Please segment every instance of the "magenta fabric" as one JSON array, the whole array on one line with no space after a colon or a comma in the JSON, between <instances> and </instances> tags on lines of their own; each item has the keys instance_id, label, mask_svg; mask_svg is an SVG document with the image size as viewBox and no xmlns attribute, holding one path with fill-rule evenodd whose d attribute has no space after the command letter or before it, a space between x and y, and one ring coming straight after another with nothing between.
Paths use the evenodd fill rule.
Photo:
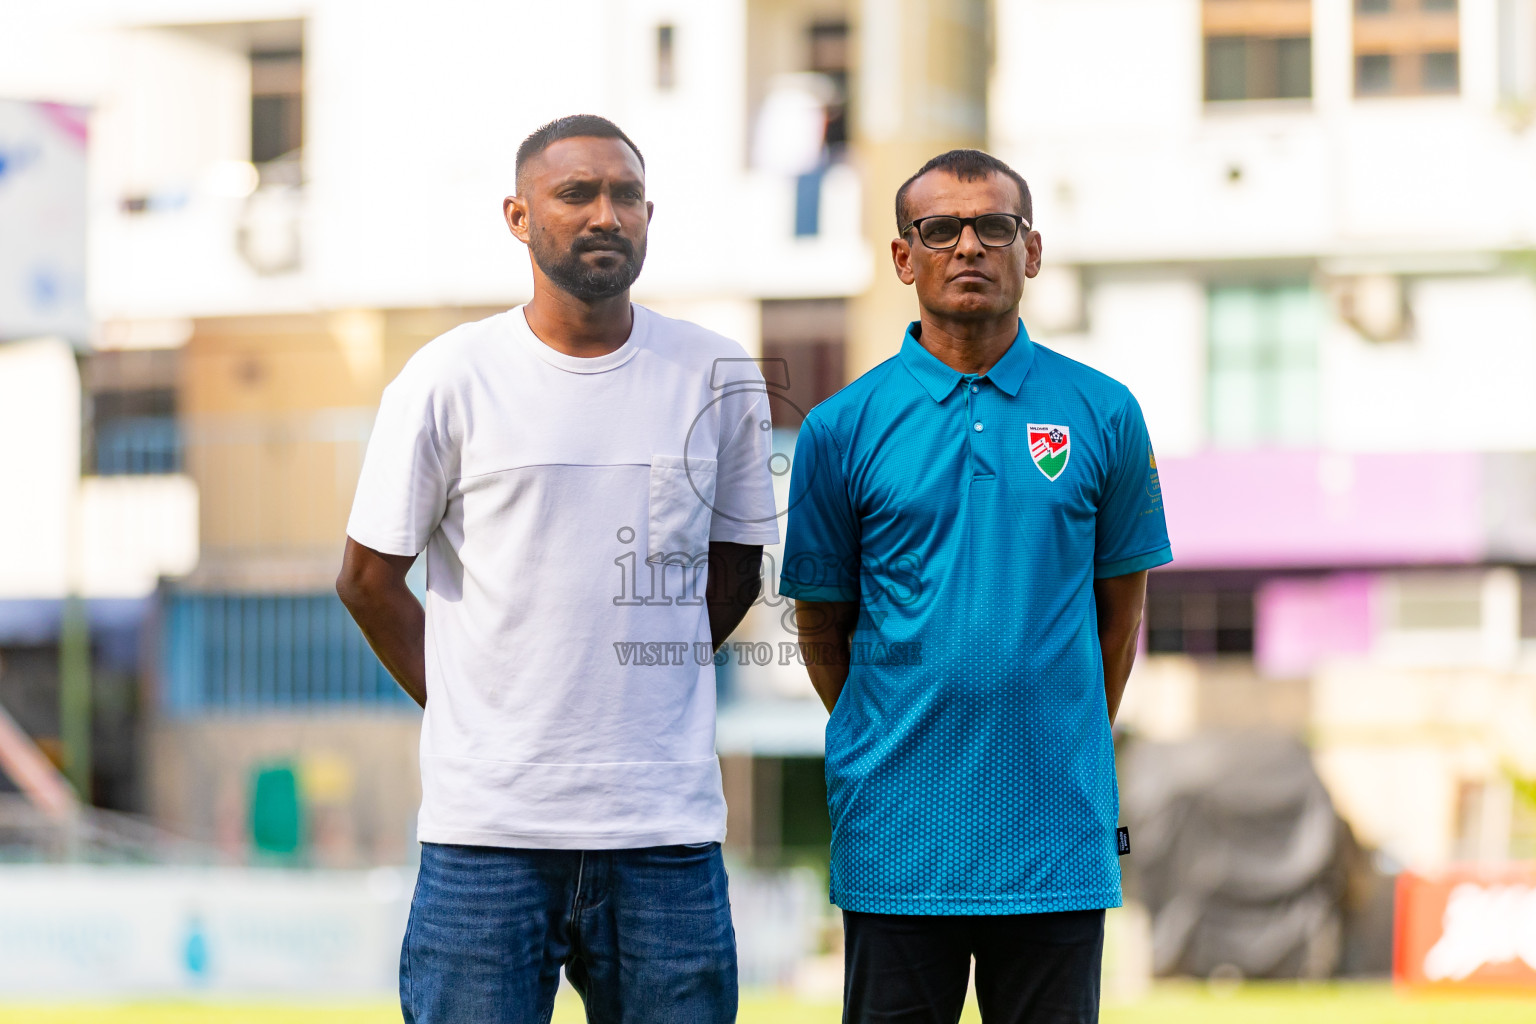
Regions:
<instances>
[{"instance_id":1,"label":"magenta fabric","mask_svg":"<svg viewBox=\"0 0 1536 1024\"><path fill-rule=\"evenodd\" d=\"M1309 675L1319 662L1330 656L1367 653L1374 633L1374 601L1376 578L1366 573L1347 573L1316 579L1274 579L1259 587L1255 602L1255 661L1262 675L1281 678Z\"/></svg>"},{"instance_id":2,"label":"magenta fabric","mask_svg":"<svg viewBox=\"0 0 1536 1024\"><path fill-rule=\"evenodd\" d=\"M1482 462L1477 453L1387 454L1345 454L1287 450L1213 451L1189 457L1160 459L1159 467L1167 503L1167 524L1180 569L1341 567L1413 564L1461 564L1480 561L1486 544L1482 510Z\"/></svg>"}]
</instances>

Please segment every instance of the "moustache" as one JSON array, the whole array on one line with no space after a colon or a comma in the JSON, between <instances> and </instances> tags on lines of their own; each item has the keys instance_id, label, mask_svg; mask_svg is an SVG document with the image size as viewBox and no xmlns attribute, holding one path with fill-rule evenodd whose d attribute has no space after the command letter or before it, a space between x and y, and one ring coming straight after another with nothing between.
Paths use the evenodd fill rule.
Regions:
<instances>
[{"instance_id":1,"label":"moustache","mask_svg":"<svg viewBox=\"0 0 1536 1024\"><path fill-rule=\"evenodd\" d=\"M633 259L635 254L634 246L626 239L620 236L584 236L576 240L572 245L571 250L577 254L592 251L608 251L622 253L627 259Z\"/></svg>"}]
</instances>

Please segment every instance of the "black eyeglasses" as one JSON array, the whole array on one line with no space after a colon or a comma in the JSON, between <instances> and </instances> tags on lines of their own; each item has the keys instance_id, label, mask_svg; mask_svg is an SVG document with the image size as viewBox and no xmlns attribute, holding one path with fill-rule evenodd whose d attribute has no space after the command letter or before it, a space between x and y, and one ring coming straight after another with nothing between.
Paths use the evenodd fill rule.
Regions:
<instances>
[{"instance_id":1,"label":"black eyeglasses","mask_svg":"<svg viewBox=\"0 0 1536 1024\"><path fill-rule=\"evenodd\" d=\"M966 225L971 226L982 246L998 248L1010 246L1015 240L1021 226L1026 230L1030 229L1030 222L1018 214L992 213L974 217L966 218L944 215L919 218L911 221L901 233L905 233L915 227L923 244L931 249L941 250L956 247Z\"/></svg>"}]
</instances>

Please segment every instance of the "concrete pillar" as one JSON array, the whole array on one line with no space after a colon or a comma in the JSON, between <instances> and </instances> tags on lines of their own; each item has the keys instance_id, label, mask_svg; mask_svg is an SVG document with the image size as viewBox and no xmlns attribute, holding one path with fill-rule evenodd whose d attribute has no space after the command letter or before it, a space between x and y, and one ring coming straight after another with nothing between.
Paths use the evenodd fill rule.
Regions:
<instances>
[{"instance_id":1,"label":"concrete pillar","mask_svg":"<svg viewBox=\"0 0 1536 1024\"><path fill-rule=\"evenodd\" d=\"M865 233L873 248L876 264L873 285L851 303L846 368L851 380L897 351L906 324L917 317L915 297L895 276L889 257L890 241L895 237L894 196L898 186L929 158L951 148L984 146L986 123L986 89L990 71L989 0L861 0L858 10L859 49L854 104L853 146L864 179Z\"/></svg>"}]
</instances>

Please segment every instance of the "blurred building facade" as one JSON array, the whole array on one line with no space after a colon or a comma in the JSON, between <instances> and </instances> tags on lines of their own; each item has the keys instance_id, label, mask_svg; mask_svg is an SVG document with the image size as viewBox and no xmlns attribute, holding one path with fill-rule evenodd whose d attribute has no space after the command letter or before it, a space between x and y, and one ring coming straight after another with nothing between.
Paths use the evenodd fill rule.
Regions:
<instances>
[{"instance_id":1,"label":"blurred building facade","mask_svg":"<svg viewBox=\"0 0 1536 1024\"><path fill-rule=\"evenodd\" d=\"M787 422L842 384L846 297L863 292L873 272L860 228L861 189L848 157L849 15L846 3L587 3L576 34L571 10L461 2L425 9L346 2L129 2L8 12L0 50L0 98L76 105L89 112L88 326L48 341L22 342L41 331L7 323L18 433L34 423L59 450L19 445L60 482L44 501L13 502L14 534L51 541L37 556L58 579L43 583L20 562L3 571L10 623L0 644L24 725L63 764L71 754L57 649L71 595L100 619L104 600L119 598L133 648L134 714L113 724L138 734L137 766L96 764L96 796L112 776L136 775L137 789L120 802L238 855L249 849L337 864L409 859L417 799L415 710L378 666L332 594L347 510L380 390L420 345L451 327L526 300L532 287L525 256L500 221L518 142L550 117L585 109L610 115L640 142L658 212L637 300L722 331L786 367ZM777 846L781 785L820 786L814 748L797 738L769 771L750 738L725 753L730 786L746 816L733 833ZM101 559L137 557L107 589L93 582ZM71 520L99 503L100 539ZM34 348L53 362L21 372ZM261 824L298 817L300 830Z\"/></svg>"},{"instance_id":2,"label":"blurred building facade","mask_svg":"<svg viewBox=\"0 0 1536 1024\"><path fill-rule=\"evenodd\" d=\"M1047 267L1027 288L1025 318L1035 339L1123 379L1140 397L1158 450L1177 562L1152 579L1143 659L1127 697L1125 727L1164 740L1210 729L1264 729L1307 737L1335 800L1362 838L1407 865L1536 854L1536 259L1536 130L1536 1L1494 0L593 0L555 8L449 0L424 8L343 0L121 0L0 15L0 97L89 108L87 328L7 328L0 383L15 421L5 448L9 476L53 482L3 506L12 536L36 539L1 572L0 699L44 742L65 734L56 650L68 597L82 598L95 630L98 706L112 677L138 680L117 720L143 739L95 784L135 775L116 802L235 851L248 848L263 817L297 807L308 854L321 863L390 862L410 856L416 719L331 596L346 513L379 391L418 346L450 327L528 298L527 260L499 220L518 141L540 122L581 109L613 116L645 151L657 219L636 300L727 333L785 369L784 439L807 408L895 350L914 306L887 267L894 188L928 156L956 145L986 145L1030 179ZM768 862L825 846L820 710L793 655L782 602L770 590L722 673L720 739L736 850Z\"/></svg>"},{"instance_id":3,"label":"blurred building facade","mask_svg":"<svg viewBox=\"0 0 1536 1024\"><path fill-rule=\"evenodd\" d=\"M1413 866L1536 855L1530 781L1536 770L1536 544L1536 406L1527 397L1536 362L1536 286L1530 262L1536 207L1519 181L1536 165L1536 136L1530 129L1536 35L1532 4L1489 0L1212 0L1156 3L1015 1L996 4L998 55L989 109L991 147L1030 177L1048 266L1027 292L1026 320L1045 343L1113 373L1140 396L1158 451L1176 562L1151 580L1143 669L1131 688L1126 726L1166 738L1203 728L1286 728L1308 739L1338 807L1364 841Z\"/></svg>"}]
</instances>

